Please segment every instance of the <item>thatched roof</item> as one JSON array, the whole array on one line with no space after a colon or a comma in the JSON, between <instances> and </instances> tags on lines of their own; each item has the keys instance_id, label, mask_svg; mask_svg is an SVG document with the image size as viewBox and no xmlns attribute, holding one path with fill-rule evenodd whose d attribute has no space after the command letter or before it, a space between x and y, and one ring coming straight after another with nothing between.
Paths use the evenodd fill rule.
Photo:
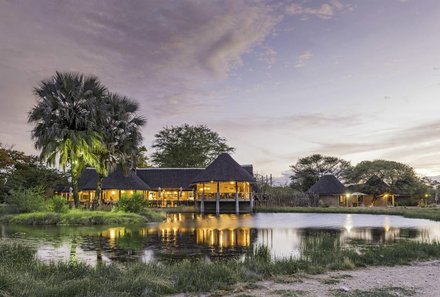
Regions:
<instances>
[{"instance_id":1,"label":"thatched roof","mask_svg":"<svg viewBox=\"0 0 440 297\"><path fill-rule=\"evenodd\" d=\"M323 175L313 186L309 187L311 188L307 191L313 193L320 195L340 195L345 193L346 189L344 185L333 175Z\"/></svg>"},{"instance_id":2,"label":"thatched roof","mask_svg":"<svg viewBox=\"0 0 440 297\"><path fill-rule=\"evenodd\" d=\"M245 169L241 166L227 153L223 153L208 166L205 170L201 172L194 178L192 182L193 184L202 182L217 181L230 181L251 182L255 182L255 178Z\"/></svg>"},{"instance_id":3,"label":"thatched roof","mask_svg":"<svg viewBox=\"0 0 440 297\"><path fill-rule=\"evenodd\" d=\"M129 171L127 175L125 176L122 171L118 169L111 173L105 178L103 180L102 189L104 190L108 189L129 190L146 190L150 189L149 185L147 184L132 171ZM95 190L97 184L98 178L98 174L94 168L86 168L82 173L78 181L79 189L80 191Z\"/></svg>"},{"instance_id":4,"label":"thatched roof","mask_svg":"<svg viewBox=\"0 0 440 297\"><path fill-rule=\"evenodd\" d=\"M204 168L139 168L136 172L139 177L153 189L162 188L179 189L181 186L184 190L190 188L191 183L194 178L204 170Z\"/></svg>"}]
</instances>

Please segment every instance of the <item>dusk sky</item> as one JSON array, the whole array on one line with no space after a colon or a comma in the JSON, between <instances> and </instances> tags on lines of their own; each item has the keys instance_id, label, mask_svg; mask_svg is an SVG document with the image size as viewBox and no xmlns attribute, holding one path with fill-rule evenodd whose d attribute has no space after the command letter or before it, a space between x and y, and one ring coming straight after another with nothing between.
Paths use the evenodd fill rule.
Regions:
<instances>
[{"instance_id":1,"label":"dusk sky","mask_svg":"<svg viewBox=\"0 0 440 297\"><path fill-rule=\"evenodd\" d=\"M82 0L68 1L0 0L0 142L30 153L35 153L30 136L31 126L27 124L27 113L36 102L32 92L38 82L51 76L56 71L74 71L97 75L109 89L131 97L141 103L141 113L149 120L143 131L145 145L150 146L154 135L161 127L186 123L206 125L228 139L228 143L237 148L234 157L241 164L252 163L256 172L281 176L299 158L314 153L338 156L356 163L363 160L380 158L404 162L414 166L419 174L440 175L440 0L302 1L158 1Z\"/></svg>"}]
</instances>

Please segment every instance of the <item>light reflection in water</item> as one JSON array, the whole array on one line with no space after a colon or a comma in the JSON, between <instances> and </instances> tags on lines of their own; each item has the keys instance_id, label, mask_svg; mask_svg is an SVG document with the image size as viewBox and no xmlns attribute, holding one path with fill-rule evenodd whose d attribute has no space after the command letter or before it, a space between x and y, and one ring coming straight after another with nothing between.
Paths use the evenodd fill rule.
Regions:
<instances>
[{"instance_id":1,"label":"light reflection in water","mask_svg":"<svg viewBox=\"0 0 440 297\"><path fill-rule=\"evenodd\" d=\"M141 261L146 262L170 258L201 257L240 257L250 249L258 245L266 245L270 250L274 258L301 256L304 239L317 238L324 234L329 235L342 244L347 246L359 244L380 243L390 243L404 239L430 241L440 241L440 223L426 220L408 219L396 216L381 216L349 214L288 214L222 215L218 217L211 215L204 216L193 214L174 214L168 216L165 222L141 227L114 227L110 228L88 227L44 227L0 226L0 240L16 240L37 248L37 256L42 259L52 261L84 261L93 265L115 261Z\"/></svg>"}]
</instances>

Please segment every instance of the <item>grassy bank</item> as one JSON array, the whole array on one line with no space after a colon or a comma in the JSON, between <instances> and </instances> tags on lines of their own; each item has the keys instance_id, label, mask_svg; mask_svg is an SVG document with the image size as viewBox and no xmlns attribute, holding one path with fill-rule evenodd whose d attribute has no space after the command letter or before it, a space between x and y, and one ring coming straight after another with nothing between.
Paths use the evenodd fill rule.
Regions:
<instances>
[{"instance_id":1,"label":"grassy bank","mask_svg":"<svg viewBox=\"0 0 440 297\"><path fill-rule=\"evenodd\" d=\"M318 207L272 207L268 208L260 207L256 209L256 212L277 213L339 213L362 214L375 214L394 215L398 215L409 218L414 218L427 219L436 221L440 221L440 208L407 208L403 207L385 208L359 208L336 208L328 207L330 208Z\"/></svg>"},{"instance_id":2,"label":"grassy bank","mask_svg":"<svg viewBox=\"0 0 440 297\"><path fill-rule=\"evenodd\" d=\"M172 263L151 264L135 263L104 265L93 267L77 262L46 264L35 259L32 249L10 244L0 244L0 296L154 296L184 292L206 292L220 290L233 290L236 283L252 283L260 280L292 275L299 273L321 273L329 270L350 269L373 265L387 265L406 264L412 261L416 261L440 258L440 244L404 242L389 246L366 247L359 253L354 251L335 247L335 240L329 237L306 242L307 251L301 259L271 260L267 248L261 247L252 253L247 255L244 261L232 260L219 260L211 262L199 260L195 261L186 260Z\"/></svg>"},{"instance_id":3,"label":"grassy bank","mask_svg":"<svg viewBox=\"0 0 440 297\"><path fill-rule=\"evenodd\" d=\"M139 214L120 212L94 211L83 210L70 210L66 213L44 212L37 212L5 215L0 217L0 222L8 224L40 225L111 225L143 224L147 222L151 222L162 221L165 217L164 213L151 210L146 210Z\"/></svg>"}]
</instances>

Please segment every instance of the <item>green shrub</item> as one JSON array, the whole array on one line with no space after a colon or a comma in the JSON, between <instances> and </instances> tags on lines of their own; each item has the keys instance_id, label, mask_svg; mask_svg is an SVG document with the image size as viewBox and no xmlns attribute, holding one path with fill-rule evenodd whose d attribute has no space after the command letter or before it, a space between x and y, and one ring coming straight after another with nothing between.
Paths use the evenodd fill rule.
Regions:
<instances>
[{"instance_id":1,"label":"green shrub","mask_svg":"<svg viewBox=\"0 0 440 297\"><path fill-rule=\"evenodd\" d=\"M66 202L66 198L65 200L62 196L58 196L58 195L52 198L50 202L50 210L57 213L65 213L67 212L69 208Z\"/></svg>"},{"instance_id":2,"label":"green shrub","mask_svg":"<svg viewBox=\"0 0 440 297\"><path fill-rule=\"evenodd\" d=\"M116 209L121 211L135 213L139 213L143 211L147 206L147 202L144 198L142 194L136 193L135 193L130 196L128 195L122 195L122 196L116 204Z\"/></svg>"},{"instance_id":3,"label":"green shrub","mask_svg":"<svg viewBox=\"0 0 440 297\"><path fill-rule=\"evenodd\" d=\"M42 190L38 188L29 188L25 189L20 187L19 189L11 190L9 195L6 199L6 202L11 206L16 208L17 212L24 213L43 211L47 209Z\"/></svg>"}]
</instances>

